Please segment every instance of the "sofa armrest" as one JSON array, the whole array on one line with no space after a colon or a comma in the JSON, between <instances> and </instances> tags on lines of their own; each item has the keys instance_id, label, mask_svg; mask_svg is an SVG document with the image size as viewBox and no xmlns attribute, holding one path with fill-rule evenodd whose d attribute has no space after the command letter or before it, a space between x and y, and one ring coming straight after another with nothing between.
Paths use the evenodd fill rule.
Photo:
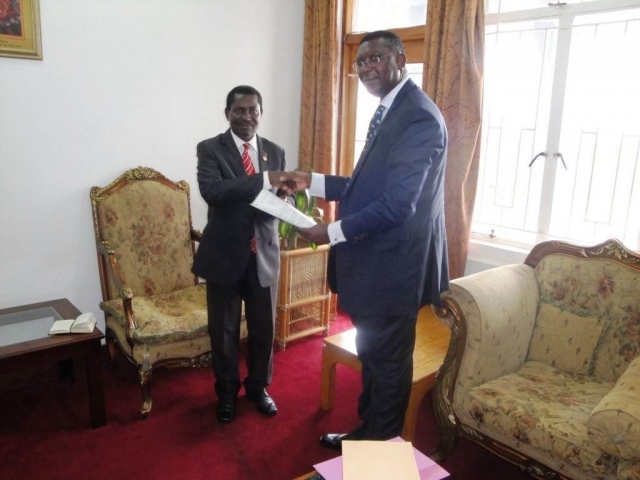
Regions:
<instances>
[{"instance_id":1,"label":"sofa armrest","mask_svg":"<svg viewBox=\"0 0 640 480\"><path fill-rule=\"evenodd\" d=\"M452 327L452 331L460 331L456 355L456 365L451 370L456 377L452 397L454 408L461 403L471 388L519 369L525 361L535 322L539 297L538 287L532 267L522 264L499 267L452 281L451 290L444 295L445 308L452 313L447 316L460 325L458 329ZM452 338L448 358L455 346Z\"/></svg>"},{"instance_id":2,"label":"sofa armrest","mask_svg":"<svg viewBox=\"0 0 640 480\"><path fill-rule=\"evenodd\" d=\"M587 423L588 434L591 441L602 450L617 457L628 460L640 460L640 356L637 356L631 363L620 377L613 388L596 406L592 412Z\"/></svg>"}]
</instances>

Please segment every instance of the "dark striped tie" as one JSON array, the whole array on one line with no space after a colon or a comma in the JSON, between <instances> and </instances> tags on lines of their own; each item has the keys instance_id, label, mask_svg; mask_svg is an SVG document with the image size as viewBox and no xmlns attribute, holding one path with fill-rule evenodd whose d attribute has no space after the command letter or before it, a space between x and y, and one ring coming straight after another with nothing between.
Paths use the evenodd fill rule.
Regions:
<instances>
[{"instance_id":1,"label":"dark striped tie","mask_svg":"<svg viewBox=\"0 0 640 480\"><path fill-rule=\"evenodd\" d=\"M380 105L376 110L370 122L366 140L366 144L370 142L376 133L382 119L383 111L384 113L385 107Z\"/></svg>"}]
</instances>

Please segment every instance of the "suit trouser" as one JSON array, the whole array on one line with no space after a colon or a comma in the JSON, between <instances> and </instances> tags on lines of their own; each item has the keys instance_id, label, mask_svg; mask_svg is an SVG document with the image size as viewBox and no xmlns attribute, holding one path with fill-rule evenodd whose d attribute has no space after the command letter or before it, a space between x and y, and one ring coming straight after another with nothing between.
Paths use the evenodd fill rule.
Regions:
<instances>
[{"instance_id":1,"label":"suit trouser","mask_svg":"<svg viewBox=\"0 0 640 480\"><path fill-rule=\"evenodd\" d=\"M225 401L234 401L241 387L238 360L242 299L245 303L245 315L248 332L248 340L247 363L248 375L244 382L245 392L257 393L271 383L273 363L274 322L271 287L261 287L258 277L255 254L252 254L246 270L236 284L230 286L207 283L208 328L211 340L213 359L213 368L216 380L215 390L219 399Z\"/></svg>"},{"instance_id":2,"label":"suit trouser","mask_svg":"<svg viewBox=\"0 0 640 480\"><path fill-rule=\"evenodd\" d=\"M417 314L408 316L370 316L352 315L352 321L356 329L356 348L362 367L362 390L358 404L358 414L362 423L351 433L355 439L388 439L402 434L406 407L407 409L411 389L413 372L413 355Z\"/></svg>"}]
</instances>

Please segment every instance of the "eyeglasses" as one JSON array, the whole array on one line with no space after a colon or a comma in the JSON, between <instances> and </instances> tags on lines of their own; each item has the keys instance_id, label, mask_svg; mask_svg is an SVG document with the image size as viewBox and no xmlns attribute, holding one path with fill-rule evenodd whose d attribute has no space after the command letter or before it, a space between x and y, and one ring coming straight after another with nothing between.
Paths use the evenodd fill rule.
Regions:
<instances>
[{"instance_id":1,"label":"eyeglasses","mask_svg":"<svg viewBox=\"0 0 640 480\"><path fill-rule=\"evenodd\" d=\"M261 112L260 108L254 107L239 107L235 108L232 108L229 112L235 116L242 117L246 115L248 112L251 117L255 117L260 116Z\"/></svg>"},{"instance_id":2,"label":"eyeglasses","mask_svg":"<svg viewBox=\"0 0 640 480\"><path fill-rule=\"evenodd\" d=\"M373 55L363 60L360 60L352 64L353 70L357 72L364 68L366 65L370 67L380 63L382 58L392 55L393 53L382 55Z\"/></svg>"}]
</instances>

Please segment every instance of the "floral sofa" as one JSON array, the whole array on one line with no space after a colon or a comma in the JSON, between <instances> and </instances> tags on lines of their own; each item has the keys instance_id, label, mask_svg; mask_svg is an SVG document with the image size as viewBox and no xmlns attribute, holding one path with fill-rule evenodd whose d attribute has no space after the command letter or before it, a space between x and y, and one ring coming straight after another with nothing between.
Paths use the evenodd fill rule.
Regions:
<instances>
[{"instance_id":1,"label":"floral sofa","mask_svg":"<svg viewBox=\"0 0 640 480\"><path fill-rule=\"evenodd\" d=\"M453 281L437 313L446 320L452 330L452 340L434 390L434 406L441 431L440 456L450 452L459 435L472 440L513 463L536 478L639 480L640 471L640 255L629 251L618 240L610 240L594 247L583 248L560 242L545 242L535 247L522 265L503 266Z\"/></svg>"}]
</instances>

